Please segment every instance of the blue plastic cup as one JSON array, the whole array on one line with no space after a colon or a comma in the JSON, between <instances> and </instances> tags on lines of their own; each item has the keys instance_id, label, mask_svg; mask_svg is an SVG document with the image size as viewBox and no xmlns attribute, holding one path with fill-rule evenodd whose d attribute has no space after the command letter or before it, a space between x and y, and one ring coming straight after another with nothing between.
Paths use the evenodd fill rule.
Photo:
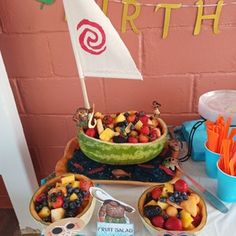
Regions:
<instances>
[{"instance_id":1,"label":"blue plastic cup","mask_svg":"<svg viewBox=\"0 0 236 236\"><path fill-rule=\"evenodd\" d=\"M212 151L208 149L207 144L207 142L206 141L204 147L205 153L205 167L207 175L211 178L217 178L217 161L219 160L220 156L220 154L218 153L212 152Z\"/></svg>"},{"instance_id":2,"label":"blue plastic cup","mask_svg":"<svg viewBox=\"0 0 236 236\"><path fill-rule=\"evenodd\" d=\"M218 163L220 162L217 162L217 182L217 194L219 198L223 201L228 202L236 202L236 176L232 176L227 174L219 168Z\"/></svg>"}]
</instances>

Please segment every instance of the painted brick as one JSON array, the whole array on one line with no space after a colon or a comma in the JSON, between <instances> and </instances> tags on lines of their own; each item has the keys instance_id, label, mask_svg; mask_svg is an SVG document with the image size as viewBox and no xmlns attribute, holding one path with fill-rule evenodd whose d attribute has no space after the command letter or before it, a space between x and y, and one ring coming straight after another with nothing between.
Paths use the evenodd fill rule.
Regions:
<instances>
[{"instance_id":1,"label":"painted brick","mask_svg":"<svg viewBox=\"0 0 236 236\"><path fill-rule=\"evenodd\" d=\"M11 87L15 100L18 111L18 112L22 114L25 113L24 104L22 103L21 96L19 92L18 86L17 85L17 81L14 79L10 79L10 83Z\"/></svg>"},{"instance_id":2,"label":"painted brick","mask_svg":"<svg viewBox=\"0 0 236 236\"><path fill-rule=\"evenodd\" d=\"M107 112L115 112L131 110L143 110L147 112L151 112L152 110L151 105L152 101L156 100L162 104L161 111L165 113L166 112L172 113L191 112L191 104L193 81L193 76L183 75L177 75L175 76L164 76L149 78L145 77L143 81L119 80L106 80L105 85L106 102L107 106Z\"/></svg>"},{"instance_id":3,"label":"painted brick","mask_svg":"<svg viewBox=\"0 0 236 236\"><path fill-rule=\"evenodd\" d=\"M115 27L118 31L119 32L120 32L121 26L121 21L123 5L119 3L113 2L110 1L108 5L108 17L113 25L113 27ZM96 1L101 8L102 5L102 1L104 0L98 0Z\"/></svg>"},{"instance_id":4,"label":"painted brick","mask_svg":"<svg viewBox=\"0 0 236 236\"><path fill-rule=\"evenodd\" d=\"M62 147L44 147L46 148L40 147L40 159L41 165L42 167L40 171L43 176L45 177L52 173L54 170L55 172L55 166L58 160L62 158L63 156L64 150L64 146Z\"/></svg>"},{"instance_id":5,"label":"painted brick","mask_svg":"<svg viewBox=\"0 0 236 236\"><path fill-rule=\"evenodd\" d=\"M45 36L41 34L37 34L33 35L29 34L20 35L12 35L0 34L0 49L2 52L3 57L9 77L24 77L47 76L51 76L50 54L48 49L47 40Z\"/></svg>"},{"instance_id":6,"label":"painted brick","mask_svg":"<svg viewBox=\"0 0 236 236\"><path fill-rule=\"evenodd\" d=\"M60 32L58 33L53 33L48 35L49 46L52 57L53 68L56 75L63 76L77 76L77 73L78 74L74 56L70 39L69 33L67 32Z\"/></svg>"},{"instance_id":7,"label":"painted brick","mask_svg":"<svg viewBox=\"0 0 236 236\"><path fill-rule=\"evenodd\" d=\"M223 71L228 72L235 71L236 65L236 60L235 56L236 52L236 47L234 46L236 38L236 28L225 27L219 35L214 35L212 32L202 28L202 31L199 36L192 36L192 30L180 28L172 28L166 41L160 38L161 33L160 30L149 30L144 32L144 61L143 70L145 75L180 73L218 72Z\"/></svg>"},{"instance_id":8,"label":"painted brick","mask_svg":"<svg viewBox=\"0 0 236 236\"><path fill-rule=\"evenodd\" d=\"M45 78L41 79L37 78L35 79L19 80L19 87L27 112L31 114L74 114L77 108L83 106L83 101L82 92L79 79L77 78L64 78L66 79L58 78L47 79ZM104 101L103 88L102 79L98 79L90 79L86 81L87 88L88 94L91 104L93 103L98 104L99 109L100 108L105 106Z\"/></svg>"},{"instance_id":9,"label":"painted brick","mask_svg":"<svg viewBox=\"0 0 236 236\"><path fill-rule=\"evenodd\" d=\"M130 52L132 57L136 64L139 69L141 69L141 55L142 51L141 44L141 34L134 34L134 33L130 31L123 34L120 34L120 35L126 46Z\"/></svg>"},{"instance_id":10,"label":"painted brick","mask_svg":"<svg viewBox=\"0 0 236 236\"><path fill-rule=\"evenodd\" d=\"M67 127L69 139L68 141L73 138L76 137L77 133L76 123L73 121L73 117L72 116L68 116L66 123L67 121ZM96 108L96 111L102 111L100 110Z\"/></svg>"},{"instance_id":11,"label":"painted brick","mask_svg":"<svg viewBox=\"0 0 236 236\"><path fill-rule=\"evenodd\" d=\"M221 73L217 74L202 74L197 78L196 79L196 85L194 99L194 108L196 112L198 109L198 105L199 97L203 94L210 91L226 89L236 90L236 73L229 73L231 74L224 73Z\"/></svg>"},{"instance_id":12,"label":"painted brick","mask_svg":"<svg viewBox=\"0 0 236 236\"><path fill-rule=\"evenodd\" d=\"M38 179L38 183L40 183L41 170L42 168L40 164L40 158L39 149L35 147L29 147L29 150L33 165L36 175L37 179Z\"/></svg>"},{"instance_id":13,"label":"painted brick","mask_svg":"<svg viewBox=\"0 0 236 236\"><path fill-rule=\"evenodd\" d=\"M69 139L67 130L66 121L67 118L64 116L55 116L57 115L51 116L38 116L31 115L27 116L21 116L21 119L25 134L27 140L28 146L36 147L61 146L65 145Z\"/></svg>"},{"instance_id":14,"label":"painted brick","mask_svg":"<svg viewBox=\"0 0 236 236\"><path fill-rule=\"evenodd\" d=\"M4 31L9 33L16 32L27 32L50 31L56 31L67 30L67 23L65 22L64 11L62 1L57 1L52 5L48 5L50 6L45 5L43 10L40 10L41 3L36 1L28 0L24 0L24 3L18 0L0 0L0 13L2 20Z\"/></svg>"},{"instance_id":15,"label":"painted brick","mask_svg":"<svg viewBox=\"0 0 236 236\"><path fill-rule=\"evenodd\" d=\"M6 189L2 176L0 174L0 209L3 208L12 208L12 205Z\"/></svg>"},{"instance_id":16,"label":"painted brick","mask_svg":"<svg viewBox=\"0 0 236 236\"><path fill-rule=\"evenodd\" d=\"M7 191L5 186L4 181L1 175L0 176L0 195L7 195Z\"/></svg>"}]
</instances>

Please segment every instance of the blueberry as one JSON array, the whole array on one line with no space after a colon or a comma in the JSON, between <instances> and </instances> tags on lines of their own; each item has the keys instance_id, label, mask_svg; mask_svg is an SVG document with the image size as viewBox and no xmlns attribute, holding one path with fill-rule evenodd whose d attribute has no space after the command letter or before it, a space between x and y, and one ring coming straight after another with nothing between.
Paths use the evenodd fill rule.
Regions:
<instances>
[{"instance_id":1,"label":"blueberry","mask_svg":"<svg viewBox=\"0 0 236 236\"><path fill-rule=\"evenodd\" d=\"M179 196L179 192L175 191L177 192L174 192L174 198L178 198Z\"/></svg>"},{"instance_id":2,"label":"blueberry","mask_svg":"<svg viewBox=\"0 0 236 236\"><path fill-rule=\"evenodd\" d=\"M75 188L74 191L75 194L76 192L77 196L80 192L80 189L79 188Z\"/></svg>"},{"instance_id":3,"label":"blueberry","mask_svg":"<svg viewBox=\"0 0 236 236\"><path fill-rule=\"evenodd\" d=\"M69 197L64 197L64 201L65 203L69 203L70 199Z\"/></svg>"},{"instance_id":4,"label":"blueberry","mask_svg":"<svg viewBox=\"0 0 236 236\"><path fill-rule=\"evenodd\" d=\"M124 115L126 118L130 115L129 114L128 112L125 112Z\"/></svg>"},{"instance_id":5,"label":"blueberry","mask_svg":"<svg viewBox=\"0 0 236 236\"><path fill-rule=\"evenodd\" d=\"M175 199L173 195L169 197L169 199L171 202L175 202Z\"/></svg>"},{"instance_id":6,"label":"blueberry","mask_svg":"<svg viewBox=\"0 0 236 236\"><path fill-rule=\"evenodd\" d=\"M66 202L65 201L62 207L65 209L67 209L69 206L70 205Z\"/></svg>"},{"instance_id":7,"label":"blueberry","mask_svg":"<svg viewBox=\"0 0 236 236\"><path fill-rule=\"evenodd\" d=\"M188 200L189 196L188 198L188 195L184 196L183 195L183 200Z\"/></svg>"},{"instance_id":8,"label":"blueberry","mask_svg":"<svg viewBox=\"0 0 236 236\"><path fill-rule=\"evenodd\" d=\"M67 190L71 188L72 188L71 184L67 184L66 187Z\"/></svg>"},{"instance_id":9,"label":"blueberry","mask_svg":"<svg viewBox=\"0 0 236 236\"><path fill-rule=\"evenodd\" d=\"M114 136L113 139L114 143L126 143L127 142L127 138L123 136L119 135L120 136Z\"/></svg>"},{"instance_id":10,"label":"blueberry","mask_svg":"<svg viewBox=\"0 0 236 236\"><path fill-rule=\"evenodd\" d=\"M38 212L44 207L40 204L38 205L36 205L35 208L36 211Z\"/></svg>"},{"instance_id":11,"label":"blueberry","mask_svg":"<svg viewBox=\"0 0 236 236\"><path fill-rule=\"evenodd\" d=\"M77 208L77 206L76 202L72 201L74 202L70 202L69 205L69 207L71 210Z\"/></svg>"},{"instance_id":12,"label":"blueberry","mask_svg":"<svg viewBox=\"0 0 236 236\"><path fill-rule=\"evenodd\" d=\"M75 210L69 210L71 211L66 211L65 216L66 217L75 217L76 215L77 214Z\"/></svg>"},{"instance_id":13,"label":"blueberry","mask_svg":"<svg viewBox=\"0 0 236 236\"><path fill-rule=\"evenodd\" d=\"M149 206L145 206L144 209L144 214L147 218L151 218L160 214L161 214L162 210L160 206L156 205L147 205Z\"/></svg>"},{"instance_id":14,"label":"blueberry","mask_svg":"<svg viewBox=\"0 0 236 236\"><path fill-rule=\"evenodd\" d=\"M78 208L81 204L81 200L80 199L76 199L75 204L76 202L76 204Z\"/></svg>"},{"instance_id":15,"label":"blueberry","mask_svg":"<svg viewBox=\"0 0 236 236\"><path fill-rule=\"evenodd\" d=\"M67 191L68 194L72 194L74 190L73 188L68 188Z\"/></svg>"},{"instance_id":16,"label":"blueberry","mask_svg":"<svg viewBox=\"0 0 236 236\"><path fill-rule=\"evenodd\" d=\"M160 197L159 201L160 199L160 202L166 202L167 200L167 198L165 197Z\"/></svg>"}]
</instances>

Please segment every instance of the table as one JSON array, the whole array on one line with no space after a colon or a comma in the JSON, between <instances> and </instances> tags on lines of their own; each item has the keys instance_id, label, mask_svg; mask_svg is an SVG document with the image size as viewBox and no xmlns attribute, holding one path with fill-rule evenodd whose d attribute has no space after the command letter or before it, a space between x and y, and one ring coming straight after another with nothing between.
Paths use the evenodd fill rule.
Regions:
<instances>
[{"instance_id":1,"label":"table","mask_svg":"<svg viewBox=\"0 0 236 236\"><path fill-rule=\"evenodd\" d=\"M207 207L208 217L206 226L197 234L200 236L214 236L233 235L236 229L236 204L226 204L230 211L226 214L221 213L213 207L207 202ZM148 188L148 186L141 186L119 185L101 185L99 186L116 198L129 204L136 208L136 212L127 216L134 225L135 231L135 236L146 236L150 235L149 231L144 227L138 214L137 207L138 198L144 190ZM205 167L204 162L193 162L192 160L188 160L183 166L184 171L209 190L213 193L215 193L217 184L216 180L208 178L205 173ZM96 235L96 223L98 210L100 205L97 203L94 213L88 225L83 229L82 233L88 236ZM191 183L188 184L191 186Z\"/></svg>"}]
</instances>

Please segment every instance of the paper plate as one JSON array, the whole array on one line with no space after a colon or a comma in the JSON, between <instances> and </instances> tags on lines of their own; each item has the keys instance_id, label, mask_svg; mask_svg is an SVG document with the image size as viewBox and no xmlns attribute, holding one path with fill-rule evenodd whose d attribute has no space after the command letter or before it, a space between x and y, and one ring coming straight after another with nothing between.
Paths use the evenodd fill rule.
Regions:
<instances>
[{"instance_id":1,"label":"paper plate","mask_svg":"<svg viewBox=\"0 0 236 236\"><path fill-rule=\"evenodd\" d=\"M231 125L236 125L236 90L218 90L214 91L211 91L204 94L200 96L199 100L198 109L199 114L204 118L210 120L214 122L217 119L218 115L222 115L226 120L228 117L232 117L232 121Z\"/></svg>"}]
</instances>

